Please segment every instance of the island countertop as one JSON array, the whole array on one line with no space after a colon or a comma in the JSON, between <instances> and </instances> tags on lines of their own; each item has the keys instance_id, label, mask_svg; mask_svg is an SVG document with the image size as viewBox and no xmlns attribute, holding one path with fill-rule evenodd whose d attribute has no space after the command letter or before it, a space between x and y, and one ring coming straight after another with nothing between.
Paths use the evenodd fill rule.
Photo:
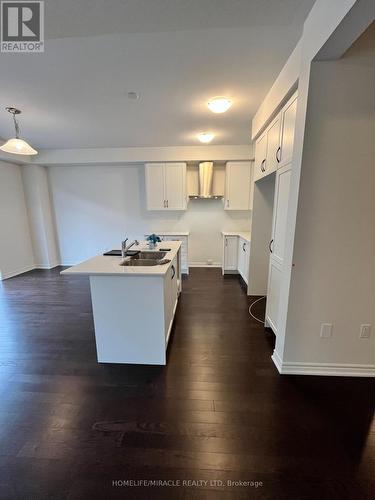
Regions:
<instances>
[{"instance_id":1,"label":"island countertop","mask_svg":"<svg viewBox=\"0 0 375 500\"><path fill-rule=\"evenodd\" d=\"M153 251L158 251L165 248L170 249L163 258L171 261L163 265L147 266L121 266L120 264L123 260L121 256L107 256L99 255L69 268L59 273L65 275L101 275L124 276L163 276L168 270L172 264L174 258L180 249L181 241L164 241L157 244ZM139 246L133 245L130 250L135 250L146 251L150 250L146 242L140 242Z\"/></svg>"}]
</instances>

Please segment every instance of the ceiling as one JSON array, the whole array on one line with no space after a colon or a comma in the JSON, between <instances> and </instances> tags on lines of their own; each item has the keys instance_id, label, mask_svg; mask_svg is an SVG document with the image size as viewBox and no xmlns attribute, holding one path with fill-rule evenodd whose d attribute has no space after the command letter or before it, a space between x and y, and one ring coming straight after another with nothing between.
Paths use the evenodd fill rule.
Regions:
<instances>
[{"instance_id":1,"label":"ceiling","mask_svg":"<svg viewBox=\"0 0 375 500\"><path fill-rule=\"evenodd\" d=\"M46 11L45 28L46 35L45 52L41 54L1 54L0 137L7 138L13 134L10 116L1 110L6 106L18 106L23 112L20 118L21 135L37 148L65 148L197 145L196 133L209 130L217 134L212 144L248 144L251 118L300 37L304 21L315 0L63 0L48 0L45 4ZM214 115L206 107L207 100L216 94L233 97L233 107L224 115ZM128 100L128 91L140 92L140 100Z\"/></svg>"}]
</instances>

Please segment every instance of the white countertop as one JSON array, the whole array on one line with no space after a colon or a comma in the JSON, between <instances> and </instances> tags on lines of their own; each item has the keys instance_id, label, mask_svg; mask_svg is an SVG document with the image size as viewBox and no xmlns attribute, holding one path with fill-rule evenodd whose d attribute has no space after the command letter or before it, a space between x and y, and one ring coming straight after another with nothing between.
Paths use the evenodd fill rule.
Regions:
<instances>
[{"instance_id":1,"label":"white countertop","mask_svg":"<svg viewBox=\"0 0 375 500\"><path fill-rule=\"evenodd\" d=\"M135 276L163 276L167 271L171 265L173 260L181 246L181 242L177 241L164 241L157 244L153 251L157 251L161 248L171 248L166 254L164 258L172 261L166 264L151 266L121 266L122 256L107 256L99 255L67 269L61 272L61 274L74 275L109 275L124 276L128 275ZM141 242L138 246L134 246L129 250L138 250L145 251L150 250L146 242Z\"/></svg>"},{"instance_id":2,"label":"white countertop","mask_svg":"<svg viewBox=\"0 0 375 500\"><path fill-rule=\"evenodd\" d=\"M155 231L151 232L145 233L145 235L155 234L157 235L168 236L189 236L190 233L187 231L183 232L179 231Z\"/></svg>"},{"instance_id":3,"label":"white countertop","mask_svg":"<svg viewBox=\"0 0 375 500\"><path fill-rule=\"evenodd\" d=\"M228 232L230 231L222 231L222 235L225 236L236 236L240 237L249 242L251 241L251 234L250 232L236 231Z\"/></svg>"}]
</instances>

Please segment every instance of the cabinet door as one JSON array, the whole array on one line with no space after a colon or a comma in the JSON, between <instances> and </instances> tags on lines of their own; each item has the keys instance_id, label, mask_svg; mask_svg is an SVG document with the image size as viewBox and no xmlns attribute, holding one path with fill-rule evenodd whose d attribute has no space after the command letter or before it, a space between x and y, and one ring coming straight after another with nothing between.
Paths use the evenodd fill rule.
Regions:
<instances>
[{"instance_id":1,"label":"cabinet door","mask_svg":"<svg viewBox=\"0 0 375 500\"><path fill-rule=\"evenodd\" d=\"M165 207L165 198L164 193L165 189L164 182L164 163L158 163L156 164L146 164L145 167L146 196L147 210L163 210Z\"/></svg>"},{"instance_id":2,"label":"cabinet door","mask_svg":"<svg viewBox=\"0 0 375 500\"><path fill-rule=\"evenodd\" d=\"M289 163L292 159L294 139L295 125L297 105L297 97L295 96L288 103L282 111L282 124L281 143L281 147L280 166Z\"/></svg>"},{"instance_id":3,"label":"cabinet door","mask_svg":"<svg viewBox=\"0 0 375 500\"><path fill-rule=\"evenodd\" d=\"M238 246L237 263L238 271L243 278L244 278L245 274L245 257L246 247L245 249L246 241L239 237L238 242Z\"/></svg>"},{"instance_id":4,"label":"cabinet door","mask_svg":"<svg viewBox=\"0 0 375 500\"><path fill-rule=\"evenodd\" d=\"M281 279L282 273L280 267L276 264L270 260L269 274L268 285L267 297L266 314L266 320L276 336L278 327L278 319L279 303L280 291Z\"/></svg>"},{"instance_id":5,"label":"cabinet door","mask_svg":"<svg viewBox=\"0 0 375 500\"><path fill-rule=\"evenodd\" d=\"M265 166L266 170L265 174L267 175L273 172L277 169L280 158L280 114L271 124L267 130L267 143L266 166Z\"/></svg>"},{"instance_id":6,"label":"cabinet door","mask_svg":"<svg viewBox=\"0 0 375 500\"><path fill-rule=\"evenodd\" d=\"M291 170L291 165L288 165L278 170L276 177L274 205L273 220L272 239L270 244L271 258L277 262L282 266L283 264L287 215L290 188Z\"/></svg>"},{"instance_id":7,"label":"cabinet door","mask_svg":"<svg viewBox=\"0 0 375 500\"><path fill-rule=\"evenodd\" d=\"M171 310L172 320L173 318L175 309L178 297L178 273L177 258L175 258L172 263L171 268L171 278L170 276L171 282L170 292L171 294Z\"/></svg>"},{"instance_id":8,"label":"cabinet door","mask_svg":"<svg viewBox=\"0 0 375 500\"><path fill-rule=\"evenodd\" d=\"M186 163L165 163L165 178L166 208L170 210L185 210L187 205L186 192Z\"/></svg>"},{"instance_id":9,"label":"cabinet door","mask_svg":"<svg viewBox=\"0 0 375 500\"><path fill-rule=\"evenodd\" d=\"M164 280L164 314L165 330L165 334L166 344L168 341L168 335L169 335L172 318L172 282L171 278L172 274L172 269L171 266L165 275Z\"/></svg>"},{"instance_id":10,"label":"cabinet door","mask_svg":"<svg viewBox=\"0 0 375 500\"><path fill-rule=\"evenodd\" d=\"M265 131L262 136L256 141L255 150L255 154L254 177L254 181L255 181L261 178L265 175L266 162L267 148L267 134Z\"/></svg>"},{"instance_id":11,"label":"cabinet door","mask_svg":"<svg viewBox=\"0 0 375 500\"><path fill-rule=\"evenodd\" d=\"M228 162L226 165L226 178L225 201L225 210L251 210L251 199L252 167L251 162Z\"/></svg>"},{"instance_id":12,"label":"cabinet door","mask_svg":"<svg viewBox=\"0 0 375 500\"><path fill-rule=\"evenodd\" d=\"M224 270L233 271L237 271L238 242L238 236L224 236Z\"/></svg>"},{"instance_id":13,"label":"cabinet door","mask_svg":"<svg viewBox=\"0 0 375 500\"><path fill-rule=\"evenodd\" d=\"M249 242L245 242L245 260L244 279L247 285L248 284L249 276L249 270L250 252L250 244Z\"/></svg>"},{"instance_id":14,"label":"cabinet door","mask_svg":"<svg viewBox=\"0 0 375 500\"><path fill-rule=\"evenodd\" d=\"M273 218L272 238L270 244L270 253L269 274L267 296L266 317L268 324L271 326L276 336L278 324L278 311L280 295L280 287L284 261L284 254L287 214L289 198L291 171L291 165L289 164L277 170L274 201Z\"/></svg>"}]
</instances>

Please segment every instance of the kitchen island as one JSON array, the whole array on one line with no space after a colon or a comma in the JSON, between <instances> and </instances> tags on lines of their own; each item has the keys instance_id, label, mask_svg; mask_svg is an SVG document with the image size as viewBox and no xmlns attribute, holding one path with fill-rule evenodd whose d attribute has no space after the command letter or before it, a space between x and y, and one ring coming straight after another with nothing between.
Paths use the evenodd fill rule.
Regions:
<instances>
[{"instance_id":1,"label":"kitchen island","mask_svg":"<svg viewBox=\"0 0 375 500\"><path fill-rule=\"evenodd\" d=\"M143 258L136 262L138 256L128 257L124 260L121 256L98 256L71 267L61 272L62 275L89 275L98 363L124 363L166 365L166 351L181 288L181 270L180 253L181 241L163 241L156 246L152 253L159 252L163 259L168 260L166 264L147 265L143 259L148 257L149 250L146 241L132 247L133 251L140 251Z\"/></svg>"}]
</instances>

